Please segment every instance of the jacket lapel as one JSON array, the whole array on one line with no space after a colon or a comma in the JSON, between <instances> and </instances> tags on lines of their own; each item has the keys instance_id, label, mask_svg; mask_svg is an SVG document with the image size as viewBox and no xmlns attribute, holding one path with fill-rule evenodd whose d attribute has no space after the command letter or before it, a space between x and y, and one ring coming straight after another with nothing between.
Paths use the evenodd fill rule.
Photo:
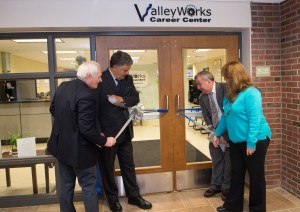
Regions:
<instances>
[{"instance_id":1,"label":"jacket lapel","mask_svg":"<svg viewBox=\"0 0 300 212\"><path fill-rule=\"evenodd\" d=\"M110 72L108 68L107 70L105 70L102 74L102 78L106 78L105 79L107 82L110 88L117 93L118 91L117 92L117 87L115 81Z\"/></svg>"},{"instance_id":2,"label":"jacket lapel","mask_svg":"<svg viewBox=\"0 0 300 212\"><path fill-rule=\"evenodd\" d=\"M216 83L216 95L219 108L222 110L222 95L220 95L221 90L220 89L220 84L218 83Z\"/></svg>"}]
</instances>

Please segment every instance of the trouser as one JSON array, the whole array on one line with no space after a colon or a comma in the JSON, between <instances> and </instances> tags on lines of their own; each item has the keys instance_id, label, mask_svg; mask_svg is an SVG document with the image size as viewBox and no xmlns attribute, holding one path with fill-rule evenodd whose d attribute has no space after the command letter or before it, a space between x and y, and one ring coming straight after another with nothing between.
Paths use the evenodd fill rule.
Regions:
<instances>
[{"instance_id":1,"label":"trouser","mask_svg":"<svg viewBox=\"0 0 300 212\"><path fill-rule=\"evenodd\" d=\"M229 192L226 200L224 204L224 207L234 212L239 212L243 211L244 194L244 190L245 174L247 169L249 176L250 181L249 208L249 212L266 212L266 187L264 166L267 149L270 141L268 137L266 140L259 140L256 145L256 149L253 155L249 156L246 155L247 144L246 142L236 143L230 142L231 171L231 184Z\"/></svg>"},{"instance_id":2,"label":"trouser","mask_svg":"<svg viewBox=\"0 0 300 212\"><path fill-rule=\"evenodd\" d=\"M212 143L210 141L209 146L210 153L212 160L212 168L211 187L215 190L228 190L230 186L231 173L230 152L230 148L226 146L226 149L224 153L220 147L215 148Z\"/></svg>"},{"instance_id":3,"label":"trouser","mask_svg":"<svg viewBox=\"0 0 300 212\"><path fill-rule=\"evenodd\" d=\"M96 190L96 166L91 167L83 169L74 168L63 162L59 161L60 183L60 193L59 197L60 201L60 212L75 212L76 210L73 203L74 192L76 180L76 175L81 188L82 188L83 198L85 209L86 212L99 212L98 198Z\"/></svg>"},{"instance_id":4,"label":"trouser","mask_svg":"<svg viewBox=\"0 0 300 212\"><path fill-rule=\"evenodd\" d=\"M99 151L99 157L98 161L103 182L104 190L106 195L109 200L116 200L118 197L118 188L115 180L114 169L114 165L117 154L120 167L125 190L126 196L131 197L136 197L140 195L139 187L138 187L136 179L135 166L133 156L133 148L131 140L128 137L126 141L119 144L117 144L110 148L104 148Z\"/></svg>"}]
</instances>

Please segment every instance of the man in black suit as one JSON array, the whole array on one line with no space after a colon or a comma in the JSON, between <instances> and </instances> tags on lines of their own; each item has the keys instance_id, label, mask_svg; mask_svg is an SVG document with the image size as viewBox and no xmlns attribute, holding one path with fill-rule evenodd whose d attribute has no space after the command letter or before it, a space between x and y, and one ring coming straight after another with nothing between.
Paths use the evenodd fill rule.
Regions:
<instances>
[{"instance_id":1,"label":"man in black suit","mask_svg":"<svg viewBox=\"0 0 300 212\"><path fill-rule=\"evenodd\" d=\"M199 98L199 103L202 109L202 114L205 121L209 128L214 131L221 117L223 110L223 99L225 96L227 89L226 84L222 83L214 82L214 78L212 74L208 71L205 70L198 73L195 77L196 84L198 89L202 91L202 93ZM227 133L222 135L223 139L218 141L210 141L209 146L210 153L212 160L212 171L211 184L210 188L205 191L204 196L207 197L211 197L218 193L222 192L221 195L222 200L225 201L227 195L229 190L230 185L231 173L230 175L231 168L229 148L228 142L229 138Z\"/></svg>"},{"instance_id":2,"label":"man in black suit","mask_svg":"<svg viewBox=\"0 0 300 212\"><path fill-rule=\"evenodd\" d=\"M102 76L103 80L101 85L99 85L99 101L100 111L99 115L101 128L105 136L116 136L129 117L128 107L133 107L139 103L139 94L134 85L133 80L129 73L133 61L129 54L121 51L117 51L111 56L110 67L104 71ZM122 207L118 199L118 188L115 181L114 170L114 164L117 154L125 189L126 195L128 198L128 203L135 205L143 209L149 209L152 207L151 203L143 199L140 195L140 191L136 179L135 166L133 156L133 147L132 143L133 133L133 124L131 122L117 139L116 145L111 148L102 148L99 152L99 161L98 159L101 174L103 181L104 189L111 211L118 212L122 211Z\"/></svg>"},{"instance_id":3,"label":"man in black suit","mask_svg":"<svg viewBox=\"0 0 300 212\"><path fill-rule=\"evenodd\" d=\"M82 188L85 210L88 212L99 212L98 198L96 190L96 166L98 153L96 145L110 147L114 145L116 141L114 137L105 137L100 134L98 119L95 115L97 111L96 98L94 90L102 80L101 77L102 74L100 64L93 61L81 64L78 68L77 73L77 79L70 81L61 83L56 92L50 107L50 111L54 119L51 135L47 145L47 151L56 158L58 158L60 179L60 211L65 212L71 212L76 211L73 202L75 184L77 176L79 184Z\"/></svg>"}]
</instances>

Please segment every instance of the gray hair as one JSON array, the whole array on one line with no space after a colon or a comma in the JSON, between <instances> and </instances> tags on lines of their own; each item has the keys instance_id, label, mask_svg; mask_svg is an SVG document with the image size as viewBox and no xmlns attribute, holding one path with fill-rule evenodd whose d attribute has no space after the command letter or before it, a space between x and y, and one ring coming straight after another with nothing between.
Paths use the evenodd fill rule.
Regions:
<instances>
[{"instance_id":1,"label":"gray hair","mask_svg":"<svg viewBox=\"0 0 300 212\"><path fill-rule=\"evenodd\" d=\"M214 81L214 77L211 72L207 71L208 70L204 70L199 72L195 75L194 79L196 80L199 76L202 80L206 81L210 81L208 80Z\"/></svg>"},{"instance_id":2,"label":"gray hair","mask_svg":"<svg viewBox=\"0 0 300 212\"><path fill-rule=\"evenodd\" d=\"M87 76L89 74L93 76L94 77L96 76L101 68L100 64L98 62L92 61L87 61L89 62L85 62L80 65L77 70L77 77L82 80L84 80Z\"/></svg>"}]
</instances>

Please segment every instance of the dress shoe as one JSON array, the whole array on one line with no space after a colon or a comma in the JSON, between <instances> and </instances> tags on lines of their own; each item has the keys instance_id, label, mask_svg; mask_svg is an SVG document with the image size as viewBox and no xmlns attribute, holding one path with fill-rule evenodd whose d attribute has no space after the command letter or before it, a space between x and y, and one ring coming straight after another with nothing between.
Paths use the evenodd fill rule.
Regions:
<instances>
[{"instance_id":1,"label":"dress shoe","mask_svg":"<svg viewBox=\"0 0 300 212\"><path fill-rule=\"evenodd\" d=\"M220 190L212 189L214 188L210 188L206 190L204 194L205 197L211 197L215 195L217 195L215 194L222 192Z\"/></svg>"},{"instance_id":2,"label":"dress shoe","mask_svg":"<svg viewBox=\"0 0 300 212\"><path fill-rule=\"evenodd\" d=\"M150 209L152 208L152 204L148 201L144 199L140 196L136 197L128 198L128 204L135 205L142 209Z\"/></svg>"},{"instance_id":3,"label":"dress shoe","mask_svg":"<svg viewBox=\"0 0 300 212\"><path fill-rule=\"evenodd\" d=\"M227 196L222 193L221 194L221 198L225 203Z\"/></svg>"},{"instance_id":4,"label":"dress shoe","mask_svg":"<svg viewBox=\"0 0 300 212\"><path fill-rule=\"evenodd\" d=\"M227 188L226 190L222 190L221 194L221 198L224 202L226 199L229 191Z\"/></svg>"},{"instance_id":5,"label":"dress shoe","mask_svg":"<svg viewBox=\"0 0 300 212\"><path fill-rule=\"evenodd\" d=\"M231 212L231 211L227 209L223 206L221 206L217 208L217 212Z\"/></svg>"},{"instance_id":6,"label":"dress shoe","mask_svg":"<svg viewBox=\"0 0 300 212\"><path fill-rule=\"evenodd\" d=\"M119 201L117 200L108 200L110 210L113 212L120 212L122 211L122 207Z\"/></svg>"}]
</instances>

